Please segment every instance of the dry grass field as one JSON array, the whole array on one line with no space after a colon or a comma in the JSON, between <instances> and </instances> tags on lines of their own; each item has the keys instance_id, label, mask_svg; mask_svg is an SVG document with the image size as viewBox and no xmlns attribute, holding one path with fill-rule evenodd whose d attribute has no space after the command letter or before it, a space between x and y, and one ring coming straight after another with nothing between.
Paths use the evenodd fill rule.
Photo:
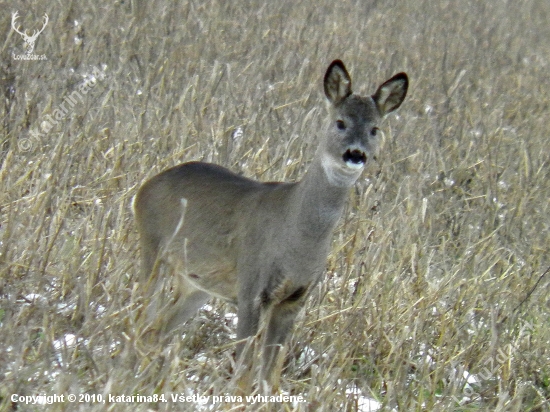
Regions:
<instances>
[{"instance_id":1,"label":"dry grass field","mask_svg":"<svg viewBox=\"0 0 550 412\"><path fill-rule=\"evenodd\" d=\"M147 339L138 316L146 303L136 287L139 249L131 209L132 198L143 181L167 167L192 159L214 162L263 181L299 179L311 159L326 116L321 76L332 59L341 58L350 70L356 91L367 93L397 71L407 71L411 81L409 95L396 115L390 115L383 127L385 142L377 162L370 165L351 192L348 206L336 232L324 279L296 323L281 384L285 394L303 397L303 403L241 403L245 410L324 411L550 411L550 92L550 4L547 0L449 1L264 1L130 0L107 2L1 1L0 44L0 411L109 411L237 410L239 402L213 402L214 396L230 395L235 333L234 308L215 300L186 325L186 332L159 344ZM36 40L34 52L48 60L24 61L13 57L24 53L22 37L11 28L11 13L17 11L22 30L40 29L46 12L50 22ZM65 395L65 401L48 405L26 405L12 395ZM147 402L128 403L96 402L110 395L149 395ZM170 394L210 396L207 403L172 402ZM82 394L83 403L68 403L67 394ZM165 393L167 402L153 400Z\"/></svg>"}]
</instances>

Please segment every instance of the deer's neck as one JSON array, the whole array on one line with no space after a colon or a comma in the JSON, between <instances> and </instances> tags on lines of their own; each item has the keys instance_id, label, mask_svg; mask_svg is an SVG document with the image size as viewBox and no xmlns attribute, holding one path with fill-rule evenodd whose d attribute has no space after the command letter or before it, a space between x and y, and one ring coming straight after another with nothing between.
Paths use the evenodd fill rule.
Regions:
<instances>
[{"instance_id":1,"label":"deer's neck","mask_svg":"<svg viewBox=\"0 0 550 412\"><path fill-rule=\"evenodd\" d=\"M343 211L350 187L341 185L335 185L326 171L318 156L311 165L301 181L296 184L294 196L295 200L294 204L296 208L294 215L296 216L295 227L301 233L311 238L319 240L325 237L327 242L331 239L331 235Z\"/></svg>"}]
</instances>

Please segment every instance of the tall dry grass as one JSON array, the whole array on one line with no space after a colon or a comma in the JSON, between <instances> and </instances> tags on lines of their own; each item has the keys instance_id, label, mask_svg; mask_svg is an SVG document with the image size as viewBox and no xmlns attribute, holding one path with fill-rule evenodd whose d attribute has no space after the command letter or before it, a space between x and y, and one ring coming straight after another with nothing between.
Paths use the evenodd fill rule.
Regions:
<instances>
[{"instance_id":1,"label":"tall dry grass","mask_svg":"<svg viewBox=\"0 0 550 412\"><path fill-rule=\"evenodd\" d=\"M184 394L217 395L230 393L234 324L224 313L233 309L217 301L187 325L187 333L159 346L147 340L136 317L144 302L135 287L139 250L129 204L142 181L167 167L192 159L216 162L250 177L266 180L298 180L311 158L325 117L320 78L331 59L340 58L349 66L357 91L368 92L396 71L407 71L411 80L410 94L397 115L386 121L384 151L353 189L346 212L335 236L326 276L296 325L281 386L291 394L301 394L307 402L279 407L284 410L316 411L365 410L366 398L378 400L387 411L550 411L550 325L549 321L550 167L548 71L550 67L550 3L544 0L508 1L320 1L316 2L120 1L102 5L74 2L35 2L1 1L0 120L0 410L200 410L200 405L170 403L17 405L10 400L11 394ZM23 53L23 39L10 28L11 12L19 11L22 28L38 28L44 12L51 17L33 52L47 55L46 61L15 61L11 55ZM36 136L53 113L87 80L90 89L49 132Z\"/></svg>"}]
</instances>

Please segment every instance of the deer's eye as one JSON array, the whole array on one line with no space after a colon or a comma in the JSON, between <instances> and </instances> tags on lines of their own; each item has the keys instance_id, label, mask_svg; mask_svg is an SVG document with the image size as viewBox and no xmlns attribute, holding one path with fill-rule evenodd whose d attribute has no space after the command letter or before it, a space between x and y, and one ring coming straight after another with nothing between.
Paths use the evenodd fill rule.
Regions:
<instances>
[{"instance_id":1,"label":"deer's eye","mask_svg":"<svg viewBox=\"0 0 550 412\"><path fill-rule=\"evenodd\" d=\"M370 135L374 137L375 136L378 134L379 128L375 127L371 129L370 134Z\"/></svg>"},{"instance_id":2,"label":"deer's eye","mask_svg":"<svg viewBox=\"0 0 550 412\"><path fill-rule=\"evenodd\" d=\"M337 120L336 123L337 128L340 130L345 130L346 128L346 126L343 120Z\"/></svg>"}]
</instances>

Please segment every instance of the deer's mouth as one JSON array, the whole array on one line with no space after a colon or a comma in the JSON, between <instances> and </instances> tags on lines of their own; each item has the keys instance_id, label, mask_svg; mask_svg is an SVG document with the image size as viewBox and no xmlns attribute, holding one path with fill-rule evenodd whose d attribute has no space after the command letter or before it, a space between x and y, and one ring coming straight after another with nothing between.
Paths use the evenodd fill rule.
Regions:
<instances>
[{"instance_id":1,"label":"deer's mouth","mask_svg":"<svg viewBox=\"0 0 550 412\"><path fill-rule=\"evenodd\" d=\"M349 168L355 169L359 169L363 167L366 163L367 159L365 152L357 149L352 150L348 149L343 155L343 160Z\"/></svg>"}]
</instances>

